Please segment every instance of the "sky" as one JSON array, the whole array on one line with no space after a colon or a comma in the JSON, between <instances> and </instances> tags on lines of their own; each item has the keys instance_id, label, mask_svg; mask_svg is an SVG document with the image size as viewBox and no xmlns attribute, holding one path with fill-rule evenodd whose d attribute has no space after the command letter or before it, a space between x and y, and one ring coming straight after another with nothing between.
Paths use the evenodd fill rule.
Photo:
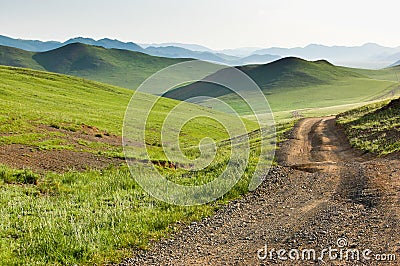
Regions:
<instances>
[{"instance_id":1,"label":"sky","mask_svg":"<svg viewBox=\"0 0 400 266\"><path fill-rule=\"evenodd\" d=\"M200 44L215 49L221 49L245 47L297 47L312 44L356 46L371 42L392 47L400 46L398 14L400 0L382 0L378 1L364 0L303 0L219 0L114 0L110 1L100 0L0 0L0 34L14 38L63 41L73 37L83 36L98 39L105 37L138 43L152 43L175 42Z\"/></svg>"}]
</instances>

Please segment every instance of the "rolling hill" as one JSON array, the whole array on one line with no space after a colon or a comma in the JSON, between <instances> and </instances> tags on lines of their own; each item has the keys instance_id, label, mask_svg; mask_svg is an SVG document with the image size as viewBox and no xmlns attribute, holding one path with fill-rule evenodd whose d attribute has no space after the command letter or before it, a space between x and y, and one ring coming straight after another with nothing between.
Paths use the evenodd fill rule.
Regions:
<instances>
[{"instance_id":1,"label":"rolling hill","mask_svg":"<svg viewBox=\"0 0 400 266\"><path fill-rule=\"evenodd\" d=\"M0 46L0 64L4 65L29 68L37 70L43 70L82 77L118 86L135 89L147 78L159 70L170 65L185 61L188 59L174 59L151 56L143 53L117 49L106 49L102 47L87 45L79 43L72 43L57 49L45 52L34 53L15 48Z\"/></svg>"},{"instance_id":2,"label":"rolling hill","mask_svg":"<svg viewBox=\"0 0 400 266\"><path fill-rule=\"evenodd\" d=\"M250 76L258 85L266 96L273 111L278 113L282 112L280 116L286 117L290 116L290 111L296 111L305 109L330 107L340 105L352 104L381 97L399 86L397 82L389 80L378 80L356 72L349 68L337 67L326 61L322 60L312 62L293 57L289 57L264 65L252 65L239 67L237 68ZM234 105L239 113L248 114L251 112L238 97L229 90L218 85L202 82L197 82L168 92L163 96L171 98L182 100L198 96L204 96L217 97ZM214 108L213 100L207 100L196 102ZM223 77L227 74L222 70L213 75ZM251 98L251 92L246 91L247 95ZM212 75L208 79L214 79ZM376 72L370 70L371 74ZM247 88L242 88L244 92Z\"/></svg>"},{"instance_id":3,"label":"rolling hill","mask_svg":"<svg viewBox=\"0 0 400 266\"><path fill-rule=\"evenodd\" d=\"M269 94L273 90L279 88L296 88L296 89L309 86L329 84L340 79L349 78L361 78L366 77L359 74L339 68L337 68L326 61L319 61L311 62L301 59L292 57L288 57L269 64L261 65L252 65L236 67L245 73L255 81L259 87L263 90L265 94ZM200 89L199 84L192 84L188 86L176 89L165 94L166 97L182 100L196 96L200 91L206 96L219 97L230 93L230 91L219 86L211 84L202 84ZM221 76L225 75L224 70L219 71L221 72L213 74L216 76Z\"/></svg>"},{"instance_id":4,"label":"rolling hill","mask_svg":"<svg viewBox=\"0 0 400 266\"><path fill-rule=\"evenodd\" d=\"M306 115L310 108L323 108L341 105L345 106L369 100L377 99L396 94L400 91L398 84L398 67L379 70L369 70L355 69L335 66L324 60L320 60L312 62L293 57L289 57L262 65L244 65L237 68L250 76L262 89L278 118L289 118L292 111L298 111L302 114ZM0 64L36 69L77 76L128 88L135 89L143 81L157 71L167 66L190 59L176 59L157 57L137 52L115 49L109 49L77 43L73 43L57 49L46 52L35 53L9 47L0 46ZM165 97L181 100L200 95L217 97L233 104L241 114L249 115L249 109L227 90L220 87L200 82L168 92ZM200 102L209 107L215 107L211 100ZM216 76L225 74L222 69ZM251 92L246 92L250 98Z\"/></svg>"},{"instance_id":5,"label":"rolling hill","mask_svg":"<svg viewBox=\"0 0 400 266\"><path fill-rule=\"evenodd\" d=\"M0 63L1 65L10 66L21 67L25 67L38 70L44 70L44 68L37 62L33 59L33 57L35 53L26 51L21 49L5 46L0 46Z\"/></svg>"},{"instance_id":6,"label":"rolling hill","mask_svg":"<svg viewBox=\"0 0 400 266\"><path fill-rule=\"evenodd\" d=\"M373 79L382 80L387 80L391 81L400 82L400 66L391 66L393 67L389 67L377 70L364 69L350 68L343 67L343 69L354 72L364 75Z\"/></svg>"},{"instance_id":7,"label":"rolling hill","mask_svg":"<svg viewBox=\"0 0 400 266\"><path fill-rule=\"evenodd\" d=\"M147 247L150 242L171 232L171 226L177 222L188 223L199 220L211 214L221 204L248 191L247 176L251 177L258 160L256 151L250 155L250 162L243 179L221 199L211 204L195 206L175 206L153 198L141 188L132 176L140 176L152 180L153 176L143 169L137 170L128 169L122 157L121 133L125 111L133 91L76 77L27 69L0 66L0 186L1 192L0 207L0 265L102 265L119 262L135 250ZM200 106L161 98L148 116L145 141L148 151L157 168L172 181L181 184L194 185L210 182L224 170L230 155L229 148L224 144L229 136L222 124L206 117L215 115L230 124L234 117ZM187 174L184 168L171 168L170 164L160 160L159 155L164 153L160 143L161 125L167 115L175 126L177 119L189 113L196 114L204 117L193 119L182 127L179 137L181 150L197 157L199 141L206 137L214 139L218 145L216 155L208 168ZM154 101L156 96L138 93L143 105ZM134 115L147 112L142 106L138 105L131 109ZM138 168L143 166L143 157L130 157ZM243 120L249 130L259 129L255 123ZM254 139L252 146L256 149L260 140ZM178 104L180 109L169 114Z\"/></svg>"},{"instance_id":8,"label":"rolling hill","mask_svg":"<svg viewBox=\"0 0 400 266\"><path fill-rule=\"evenodd\" d=\"M93 126L109 134L121 135L124 115L128 104L134 91L127 89L71 76L21 68L0 66L0 101L0 120L2 124L0 128L0 134L7 134L0 136L2 140L12 134L32 134L37 130L41 131L40 125L46 125L61 128L65 126L72 130L75 126L86 125ZM182 103L185 107L184 112L204 113L224 115L223 113L189 103ZM156 110L160 114L174 108L180 102L173 99L161 98L162 111ZM157 96L137 92L144 103L154 101ZM135 113L142 112L141 106L136 106Z\"/></svg>"}]
</instances>

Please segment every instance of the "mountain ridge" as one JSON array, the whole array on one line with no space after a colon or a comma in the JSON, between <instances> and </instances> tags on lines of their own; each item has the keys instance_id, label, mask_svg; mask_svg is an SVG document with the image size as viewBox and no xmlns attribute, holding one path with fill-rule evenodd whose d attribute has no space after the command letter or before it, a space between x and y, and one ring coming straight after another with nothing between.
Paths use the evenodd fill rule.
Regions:
<instances>
[{"instance_id":1,"label":"mountain ridge","mask_svg":"<svg viewBox=\"0 0 400 266\"><path fill-rule=\"evenodd\" d=\"M387 47L374 43L368 43L358 46L344 46L336 45L330 46L319 44L310 44L304 47L284 48L279 47L261 48L256 48L252 47L220 50L214 50L204 46L195 44L174 43L146 44L142 47L134 42L124 42L107 38L96 40L89 38L80 37L72 38L64 42L60 42L52 41L44 42L36 40L29 40L15 39L0 35L0 45L9 46L29 51L40 52L52 50L74 42L81 42L87 44L101 46L105 48L113 48L141 52L153 55L174 58L192 58L202 60L206 60L233 66L246 64L261 63L263 64L271 62L269 58L273 56L277 59L290 56L300 57L307 60L312 60L325 59L337 65L360 68L373 69L384 68L400 60L400 46L396 47ZM177 51L171 53L171 46Z\"/></svg>"},{"instance_id":2,"label":"mountain ridge","mask_svg":"<svg viewBox=\"0 0 400 266\"><path fill-rule=\"evenodd\" d=\"M143 53L155 56L171 58L192 58L205 61L209 61L219 63L230 65L239 65L253 63L254 59L248 61L239 57L224 54L220 52L209 49L208 48L192 44L193 45L187 45L176 43L171 43L173 44L180 45L181 47L171 45L153 46L149 46L144 48L137 44L132 42L124 42L114 39L104 38L97 40L91 39L93 38L79 37L71 38L64 42L51 41L47 42L17 39L12 38L0 35L0 45L12 47L32 52L45 52L60 48L69 44L76 43L81 43L96 46L100 46L109 49L120 49ZM196 49L196 47L202 51L189 50L188 48ZM264 64L271 61L265 61ZM262 58L266 58L264 55Z\"/></svg>"}]
</instances>

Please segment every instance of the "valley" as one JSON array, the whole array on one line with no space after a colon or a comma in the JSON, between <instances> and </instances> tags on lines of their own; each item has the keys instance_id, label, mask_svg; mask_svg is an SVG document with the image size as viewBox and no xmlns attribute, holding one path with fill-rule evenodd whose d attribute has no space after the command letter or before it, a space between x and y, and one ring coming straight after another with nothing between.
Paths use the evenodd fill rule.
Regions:
<instances>
[{"instance_id":1,"label":"valley","mask_svg":"<svg viewBox=\"0 0 400 266\"><path fill-rule=\"evenodd\" d=\"M329 246L339 238L346 238L353 246L397 255L398 249L398 155L400 150L398 102L399 85L397 77L398 66L375 71L336 66L324 60L312 61L289 57L267 64L236 67L254 80L268 100L275 118L275 133L266 137L260 133L271 125L260 125L243 101L226 88L199 81L176 87L161 97L135 91L141 82L164 67L190 60L156 57L137 52L74 43L46 52L31 52L9 47L0 47L0 92L0 173L1 203L0 265L63 265L68 264L91 265L115 264L120 265L238 265L266 263L257 257L257 252L267 244L277 248ZM196 186L212 182L225 171L234 150L233 141L238 145L250 144L247 164L235 167L245 172L228 193L207 204L190 206L179 206L156 199L142 188L133 176L152 181L154 177L145 168L150 165L173 183L185 186ZM192 171L193 165L186 160L170 159L163 144L163 122L168 119L174 125L166 128L169 132L176 131L174 127L187 113L195 116L184 124L177 135L180 147L173 147L193 161L205 154L201 142L207 138L213 141L216 152L206 167ZM133 94L142 104L135 105L131 118L133 135L141 131L139 118L146 114L145 106L156 101L147 118L144 139L145 155L134 142L127 158L122 140L125 112ZM277 146L274 162L260 157L263 140ZM258 164L265 165L261 170L263 181L255 191L248 191ZM232 125L238 121L244 126L245 134L232 136L220 121ZM240 116L219 109L215 102L221 100L230 105ZM214 98L195 102L180 102L196 96L208 96ZM242 92L257 104L258 97L245 87ZM225 76L224 68L210 76ZM127 161L136 167L127 167ZM270 263L278 262L276 256Z\"/></svg>"}]
</instances>

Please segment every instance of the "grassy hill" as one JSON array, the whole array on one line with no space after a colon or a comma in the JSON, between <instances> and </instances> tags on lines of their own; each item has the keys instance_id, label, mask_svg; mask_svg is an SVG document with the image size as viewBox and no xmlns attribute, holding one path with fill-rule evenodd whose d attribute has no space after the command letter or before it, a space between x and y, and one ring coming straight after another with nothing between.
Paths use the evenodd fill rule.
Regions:
<instances>
[{"instance_id":1,"label":"grassy hill","mask_svg":"<svg viewBox=\"0 0 400 266\"><path fill-rule=\"evenodd\" d=\"M258 146L257 131L253 134L250 162L243 178L229 193L214 204L189 207L174 206L154 199L144 192L132 177L129 169L124 164L108 165L100 169L88 168L81 171L75 168L68 171L24 169L20 166L12 167L6 163L21 159L21 163L36 159L38 163L49 161L58 165L68 154L71 161L77 158L80 165L86 165L86 154L93 154L95 162L122 157L122 148L120 142L122 124L125 110L134 91L83 79L64 75L11 67L0 67L0 188L2 192L0 199L0 265L99 265L117 261L122 257L132 255L132 249L145 248L152 239L157 239L174 230L171 225L178 221L189 223L211 214L221 204L246 192L249 179L255 169ZM197 156L199 141L205 137L213 138L217 144L217 153L214 161L206 168L189 175L187 170L182 168L173 169L159 159L163 153L160 141L160 128L165 117L180 102L161 98L149 117L146 135L146 146L150 149L149 154L161 163L156 167L171 180L183 184L196 184L211 181L224 170L231 150L225 144L228 134L222 125L203 116L216 115L229 123L231 116L200 106L184 103L169 118L173 122L184 113L204 115L190 121L183 127L180 136L181 148L185 154ZM258 125L249 121L243 121L249 131L258 130ZM155 96L139 93L142 102L153 101ZM144 112L140 105L132 111L136 113ZM141 157L133 158L137 161L137 165L141 165ZM147 176L143 170L134 174Z\"/></svg>"},{"instance_id":2,"label":"grassy hill","mask_svg":"<svg viewBox=\"0 0 400 266\"><path fill-rule=\"evenodd\" d=\"M366 101L384 96L389 92L398 87L398 83L392 80L387 80L379 79L368 76L362 71L354 71L352 69L334 66L328 62L323 60L311 62L297 58L286 58L264 65L253 65L237 67L251 77L259 86L266 96L272 109L279 118L285 118L290 117L290 112L295 110L304 113L309 109L332 107L333 106L342 106ZM241 100L227 89L217 85L203 82L198 82L186 86L178 88L165 94L166 97L181 100L201 95L216 97L231 103L242 114L249 114L249 110ZM204 105L214 107L213 100L198 102ZM212 75L217 75L224 76L224 69L219 72ZM247 92L246 88L242 88L247 94L251 98L251 92ZM382 75L380 71L375 72L371 71L377 75Z\"/></svg>"},{"instance_id":3,"label":"grassy hill","mask_svg":"<svg viewBox=\"0 0 400 266\"><path fill-rule=\"evenodd\" d=\"M390 67L382 69L376 70L361 69L347 68L343 67L343 69L344 69L358 73L369 77L375 79L382 80L386 80L400 82L400 66L393 66L395 67Z\"/></svg>"},{"instance_id":4,"label":"grassy hill","mask_svg":"<svg viewBox=\"0 0 400 266\"><path fill-rule=\"evenodd\" d=\"M147 78L159 70L173 64L185 61L188 59L176 59L157 57L137 52L115 49L107 49L100 47L87 45L79 43L72 43L57 49L46 52L35 53L4 46L0 46L0 64L3 65L29 68L37 70L44 70L64 74L72 75L127 88L135 89Z\"/></svg>"},{"instance_id":5,"label":"grassy hill","mask_svg":"<svg viewBox=\"0 0 400 266\"><path fill-rule=\"evenodd\" d=\"M4 46L0 46L0 64L2 65L20 67L26 67L39 70L43 70L45 69L32 58L35 53L26 51L16 48Z\"/></svg>"},{"instance_id":6,"label":"grassy hill","mask_svg":"<svg viewBox=\"0 0 400 266\"><path fill-rule=\"evenodd\" d=\"M328 62L323 60L312 62L293 57L289 57L264 65L252 65L237 67L250 76L260 87L266 96L275 115L278 120L291 118L293 113L306 116L335 114L371 100L377 100L396 95L400 93L398 74L400 70L398 66L380 70L365 70L334 66ZM48 52L40 53L33 53L7 47L0 47L0 64L19 66L67 74L129 88L135 88L144 80L157 71L172 64L181 62L186 59L175 59L155 57L136 52L114 49L107 49L99 47L75 43ZM198 82L168 92L165 96L174 99L182 100L195 96L202 95L217 97L229 103L242 115L251 115L250 110L244 102L225 88L202 82ZM207 107L217 108L218 104L211 100L198 102ZM252 96L252 92L243 88L249 98L254 97L257 103L259 96ZM224 77L224 69L212 75Z\"/></svg>"},{"instance_id":7,"label":"grassy hill","mask_svg":"<svg viewBox=\"0 0 400 266\"><path fill-rule=\"evenodd\" d=\"M350 142L353 146L365 151L374 153L380 155L388 154L400 151L400 99L394 99L368 105L345 112L338 115L338 122L344 126L347 134L349 136Z\"/></svg>"},{"instance_id":8,"label":"grassy hill","mask_svg":"<svg viewBox=\"0 0 400 266\"><path fill-rule=\"evenodd\" d=\"M303 87L307 87L317 85L329 84L336 80L344 78L364 77L363 75L337 68L325 61L309 62L299 58L288 57L265 65L252 65L236 67L245 73L255 81L259 87L263 90L265 94L269 94L273 89L290 88L297 89ZM196 96L200 91L206 95L216 97L230 94L230 90L217 85L200 83L192 84L182 88L179 88L166 94L165 96L171 98L183 100L187 98ZM221 70L210 77L224 77L226 71Z\"/></svg>"}]
</instances>

